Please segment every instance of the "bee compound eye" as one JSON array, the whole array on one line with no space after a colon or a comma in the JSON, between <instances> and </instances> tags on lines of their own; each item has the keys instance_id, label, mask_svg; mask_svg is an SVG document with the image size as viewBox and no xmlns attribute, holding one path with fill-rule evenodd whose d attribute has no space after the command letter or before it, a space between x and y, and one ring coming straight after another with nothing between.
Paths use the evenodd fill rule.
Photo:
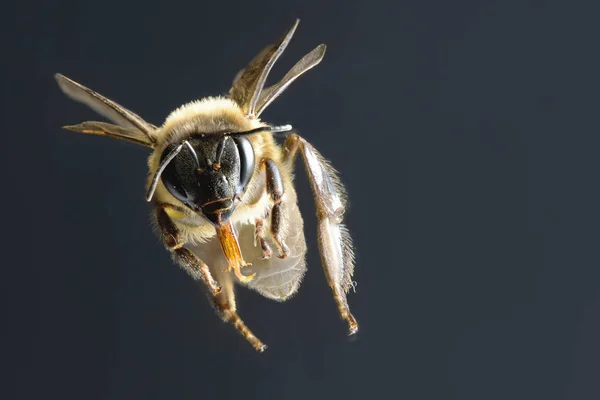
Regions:
<instances>
[{"instance_id":1,"label":"bee compound eye","mask_svg":"<svg viewBox=\"0 0 600 400\"><path fill-rule=\"evenodd\" d=\"M242 193L246 188L251 178L254 171L255 165L255 156L253 148L250 142L247 138L243 137L238 137L234 139L239 154L240 164L240 173L239 182L237 186L237 193Z\"/></svg>"},{"instance_id":2,"label":"bee compound eye","mask_svg":"<svg viewBox=\"0 0 600 400\"><path fill-rule=\"evenodd\" d=\"M181 175L183 172L179 166L181 154L178 154L164 169L161 175L161 179L164 185L171 195L172 195L177 199L187 205L190 196L183 183L184 181ZM170 146L165 149L161 158L161 164L168 154L173 150L174 146Z\"/></svg>"},{"instance_id":3,"label":"bee compound eye","mask_svg":"<svg viewBox=\"0 0 600 400\"><path fill-rule=\"evenodd\" d=\"M172 163L166 167L161 176L163 184L172 195L183 203L187 203L189 196L182 183L175 165L176 164Z\"/></svg>"}]
</instances>

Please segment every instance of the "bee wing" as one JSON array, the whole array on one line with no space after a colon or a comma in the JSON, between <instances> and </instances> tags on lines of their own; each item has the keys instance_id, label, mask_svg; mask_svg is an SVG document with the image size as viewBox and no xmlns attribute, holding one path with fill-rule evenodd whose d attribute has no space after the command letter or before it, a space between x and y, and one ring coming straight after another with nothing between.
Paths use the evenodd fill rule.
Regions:
<instances>
[{"instance_id":1,"label":"bee wing","mask_svg":"<svg viewBox=\"0 0 600 400\"><path fill-rule=\"evenodd\" d=\"M158 127L145 121L139 116L123 107L111 100L88 88L60 74L56 74L55 77L60 88L67 96L76 101L87 105L95 111L118 125L118 126L103 123L93 122L88 122L78 125L69 126L67 129L85 133L105 134L105 135L129 140L138 143L151 146L156 142L153 133ZM118 135L113 133L118 131Z\"/></svg>"},{"instance_id":2,"label":"bee wing","mask_svg":"<svg viewBox=\"0 0 600 400\"><path fill-rule=\"evenodd\" d=\"M94 134L107 136L128 141L150 147L152 147L153 143L149 141L147 136L138 130L124 128L119 126L102 122L88 121L77 125L65 126L63 128L73 131L88 134Z\"/></svg>"},{"instance_id":3,"label":"bee wing","mask_svg":"<svg viewBox=\"0 0 600 400\"><path fill-rule=\"evenodd\" d=\"M304 234L303 221L296 201L287 201L283 211L287 226L291 228L285 237L285 242L289 249L287 258L281 259L274 255L266 260L260 260L263 254L260 245L254 247L254 226L250 225L244 228L245 232L241 245L245 260L253 264L242 270L245 275L256 273L255 278L245 285L272 300L284 301L298 290L306 270L306 263L305 256L307 251ZM271 240L270 245L274 248L274 244Z\"/></svg>"},{"instance_id":4,"label":"bee wing","mask_svg":"<svg viewBox=\"0 0 600 400\"><path fill-rule=\"evenodd\" d=\"M290 224L293 228L285 239L289 249L288 257L281 259L274 255L265 261L260 259L263 255L260 245L254 243L255 226L251 224L236 224L237 236L244 260L252 265L242 268L242 273L247 276L257 273L249 283L241 283L234 277L232 272L223 273L228 269L228 263L224 256L218 240L212 239L204 243L200 243L190 247L191 250L207 263L215 279L221 283L223 276L256 291L265 297L279 301L284 301L297 291L306 270L305 256L306 248L302 218L297 205L293 202L287 210L286 214Z\"/></svg>"},{"instance_id":5,"label":"bee wing","mask_svg":"<svg viewBox=\"0 0 600 400\"><path fill-rule=\"evenodd\" d=\"M237 103L245 114L250 117L256 117L255 110L261 92L265 84L266 79L274 64L281 55L289 43L299 23L299 19L297 19L292 27L280 41L265 48L250 62L246 68L239 72L234 80L230 93L231 98Z\"/></svg>"},{"instance_id":6,"label":"bee wing","mask_svg":"<svg viewBox=\"0 0 600 400\"><path fill-rule=\"evenodd\" d=\"M301 75L321 62L325 54L326 48L326 44L321 44L316 48L301 59L284 77L281 81L274 85L264 89L261 93L256 105L256 116L259 116L270 103L274 100L296 79Z\"/></svg>"}]
</instances>

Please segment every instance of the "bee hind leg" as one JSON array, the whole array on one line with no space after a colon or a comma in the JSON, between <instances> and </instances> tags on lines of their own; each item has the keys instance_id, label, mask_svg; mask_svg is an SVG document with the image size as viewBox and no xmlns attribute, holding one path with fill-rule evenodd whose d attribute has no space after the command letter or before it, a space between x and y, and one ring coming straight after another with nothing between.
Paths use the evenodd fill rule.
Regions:
<instances>
[{"instance_id":1,"label":"bee hind leg","mask_svg":"<svg viewBox=\"0 0 600 400\"><path fill-rule=\"evenodd\" d=\"M286 258L289 253L289 249L284 240L284 234L286 230L285 208L285 204L283 200L284 190L283 182L280 171L274 161L268 159L263 162L266 172L266 178L267 182L266 187L267 191L273 202L273 206L271 210L271 222L270 224L271 236L279 250L278 258Z\"/></svg>"},{"instance_id":2,"label":"bee hind leg","mask_svg":"<svg viewBox=\"0 0 600 400\"><path fill-rule=\"evenodd\" d=\"M288 137L284 145L284 161L291 169L299 149L300 150L313 193L317 210L318 226L318 242L323 267L328 283L331 288L341 316L348 324L348 333L353 336L358 330L358 323L350 311L346 295L353 286L352 276L354 271L354 256L351 238L348 231L342 222L345 209L345 191L334 170L312 145L298 135L293 134Z\"/></svg>"}]
</instances>

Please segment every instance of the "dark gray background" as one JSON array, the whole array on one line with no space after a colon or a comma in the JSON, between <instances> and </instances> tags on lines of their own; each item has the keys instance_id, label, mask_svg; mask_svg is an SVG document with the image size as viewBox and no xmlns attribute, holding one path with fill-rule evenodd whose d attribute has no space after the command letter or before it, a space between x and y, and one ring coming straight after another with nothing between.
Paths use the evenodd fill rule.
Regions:
<instances>
[{"instance_id":1,"label":"dark gray background","mask_svg":"<svg viewBox=\"0 0 600 400\"><path fill-rule=\"evenodd\" d=\"M303 1L294 5L278 1L22 2L2 5L2 104L2 165L3 259L0 280L4 297L2 399L212 399L217 398L304 399L369 399L382 396L401 399L600 399L600 311L598 154L600 150L598 8L567 1L438 1L423 2ZM349 302L362 327L357 341L348 340L321 270L315 239L314 207L301 169L297 181L309 246L309 272L298 296L279 305L241 288L238 292L241 316L271 348L260 356L229 326L218 321L196 284L174 265L148 226L149 207L143 201L147 151L130 144L63 131L59 126L98 118L92 111L65 98L55 85L52 74L59 71L116 100L158 125L172 109L192 99L226 92L235 73L263 47L280 37L297 16L303 20L290 46L274 70L272 80L281 76L304 54L323 41L330 46L323 63L293 84L263 115L268 122L294 124L341 172L352 200L347 220L357 245L357 290Z\"/></svg>"}]
</instances>

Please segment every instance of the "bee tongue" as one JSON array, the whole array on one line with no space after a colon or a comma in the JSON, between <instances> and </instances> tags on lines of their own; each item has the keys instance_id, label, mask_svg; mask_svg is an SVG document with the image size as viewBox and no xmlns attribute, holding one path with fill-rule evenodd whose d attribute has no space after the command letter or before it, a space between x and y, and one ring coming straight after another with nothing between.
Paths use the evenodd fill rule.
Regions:
<instances>
[{"instance_id":1,"label":"bee tongue","mask_svg":"<svg viewBox=\"0 0 600 400\"><path fill-rule=\"evenodd\" d=\"M221 246L223 253L228 263L228 269L225 271L229 271L233 268L236 277L242 282L246 283L251 281L255 275L255 273L251 275L246 276L241 273L241 268L247 266L251 265L243 260L236 233L230 219L225 224L215 227L216 229L217 237Z\"/></svg>"}]
</instances>

